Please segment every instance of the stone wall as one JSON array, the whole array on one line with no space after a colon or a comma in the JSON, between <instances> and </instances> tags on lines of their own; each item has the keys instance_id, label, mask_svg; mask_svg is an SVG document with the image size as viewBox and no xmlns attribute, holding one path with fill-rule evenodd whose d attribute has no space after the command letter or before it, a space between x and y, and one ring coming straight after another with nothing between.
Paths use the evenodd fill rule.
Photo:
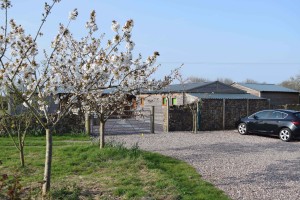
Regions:
<instances>
[{"instance_id":1,"label":"stone wall","mask_svg":"<svg viewBox=\"0 0 300 200\"><path fill-rule=\"evenodd\" d=\"M193 117L191 109L187 106L171 106L169 109L169 131L192 131L193 127ZM166 124L165 125L166 127Z\"/></svg>"},{"instance_id":2,"label":"stone wall","mask_svg":"<svg viewBox=\"0 0 300 200\"><path fill-rule=\"evenodd\" d=\"M204 99L202 103L200 114L200 118L199 129L202 130L215 130L230 129L234 129L239 118L247 116L260 110L267 109L269 108L269 104L268 100L262 99L240 99L236 100L232 99Z\"/></svg>"},{"instance_id":3,"label":"stone wall","mask_svg":"<svg viewBox=\"0 0 300 200\"><path fill-rule=\"evenodd\" d=\"M238 100L228 99L206 99L199 103L198 126L198 130L213 130L234 129L239 118L247 116L256 112L260 110L269 108L269 104L268 100L262 99L242 99ZM164 114L164 130L167 130L166 126L168 125L169 131L192 131L193 127L193 116L191 108L188 106L173 106L169 108L169 112L165 111ZM193 108L196 109L196 106Z\"/></svg>"},{"instance_id":4,"label":"stone wall","mask_svg":"<svg viewBox=\"0 0 300 200\"><path fill-rule=\"evenodd\" d=\"M206 99L202 101L201 109L200 110L200 114L199 119L200 117L198 128L201 130L219 130L223 129L223 122L222 124L223 118L223 100L221 99Z\"/></svg>"},{"instance_id":5,"label":"stone wall","mask_svg":"<svg viewBox=\"0 0 300 200\"><path fill-rule=\"evenodd\" d=\"M225 129L234 129L236 121L237 121L242 117L247 116L249 112L247 109L251 107L249 106L249 107L247 106L248 102L248 100L242 99L240 100L225 100L225 121L224 126L225 124ZM249 104L250 105L250 101ZM223 126L222 127L223 129Z\"/></svg>"},{"instance_id":6,"label":"stone wall","mask_svg":"<svg viewBox=\"0 0 300 200\"><path fill-rule=\"evenodd\" d=\"M270 109L270 102L266 99L259 100L251 99L249 101L249 113L248 115L252 114L260 110L265 109Z\"/></svg>"}]
</instances>

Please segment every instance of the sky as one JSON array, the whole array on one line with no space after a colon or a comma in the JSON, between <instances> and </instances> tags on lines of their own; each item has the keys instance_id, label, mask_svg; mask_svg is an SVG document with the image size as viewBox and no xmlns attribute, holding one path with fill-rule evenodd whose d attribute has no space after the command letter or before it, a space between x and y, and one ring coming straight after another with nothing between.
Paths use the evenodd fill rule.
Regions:
<instances>
[{"instance_id":1,"label":"sky","mask_svg":"<svg viewBox=\"0 0 300 200\"><path fill-rule=\"evenodd\" d=\"M133 19L135 23L132 38L135 43L135 54L141 53L145 59L155 51L161 53L157 63L162 65L155 76L159 78L170 73L171 70L184 64L180 72L184 78L194 76L208 79L213 81L219 78L229 78L236 82L241 82L247 79L251 79L261 82L278 84L300 73L300 0L294 0L157 0L145 1L137 0L62 0L53 10L42 31L45 35L38 41L41 49L49 49L50 43L57 32L59 23L67 24L69 12L75 8L79 11L78 19L70 25L70 29L76 36L80 37L85 35L84 23L88 20L91 10L96 10L99 33L106 33L106 39L111 39L112 33L111 28L111 20L116 20L122 25L129 19ZM13 7L9 12L9 17L15 19L18 23L23 25L28 33L34 33L39 27L44 1L36 0L12 0ZM0 12L0 24L3 24L3 12Z\"/></svg>"}]
</instances>

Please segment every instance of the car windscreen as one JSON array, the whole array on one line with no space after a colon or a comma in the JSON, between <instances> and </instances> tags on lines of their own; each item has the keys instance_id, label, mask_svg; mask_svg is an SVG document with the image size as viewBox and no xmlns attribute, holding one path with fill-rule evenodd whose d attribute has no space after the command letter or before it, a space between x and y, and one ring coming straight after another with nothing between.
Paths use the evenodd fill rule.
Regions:
<instances>
[{"instance_id":1,"label":"car windscreen","mask_svg":"<svg viewBox=\"0 0 300 200\"><path fill-rule=\"evenodd\" d=\"M298 112L293 114L296 116L299 120L300 118L300 112Z\"/></svg>"}]
</instances>

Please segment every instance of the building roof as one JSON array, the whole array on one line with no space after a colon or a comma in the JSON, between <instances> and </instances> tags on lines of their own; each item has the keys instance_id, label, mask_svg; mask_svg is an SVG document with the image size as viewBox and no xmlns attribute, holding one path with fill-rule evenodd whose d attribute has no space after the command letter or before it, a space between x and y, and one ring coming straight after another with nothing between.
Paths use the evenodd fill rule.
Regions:
<instances>
[{"instance_id":1,"label":"building roof","mask_svg":"<svg viewBox=\"0 0 300 200\"><path fill-rule=\"evenodd\" d=\"M200 82L196 83L191 83L177 84L169 85L166 87L156 91L152 91L150 92L157 93L169 93L184 92L188 91L192 89L204 86L209 84L212 82Z\"/></svg>"},{"instance_id":2,"label":"building roof","mask_svg":"<svg viewBox=\"0 0 300 200\"><path fill-rule=\"evenodd\" d=\"M212 94L206 93L188 93L188 94L196 97L200 99L264 99L264 98L259 97L249 94L222 94L210 93Z\"/></svg>"},{"instance_id":3,"label":"building roof","mask_svg":"<svg viewBox=\"0 0 300 200\"><path fill-rule=\"evenodd\" d=\"M299 93L298 91L283 87L283 86L272 84L266 84L250 83L234 83L248 88L261 92L286 92Z\"/></svg>"},{"instance_id":4,"label":"building roof","mask_svg":"<svg viewBox=\"0 0 300 200\"><path fill-rule=\"evenodd\" d=\"M168 93L179 93L183 92L190 93L233 93L237 94L246 93L245 91L241 90L230 85L225 84L218 81L213 81L215 82L204 82L192 83L176 84L170 85L162 89L158 90L142 91L141 93L153 94Z\"/></svg>"}]
</instances>

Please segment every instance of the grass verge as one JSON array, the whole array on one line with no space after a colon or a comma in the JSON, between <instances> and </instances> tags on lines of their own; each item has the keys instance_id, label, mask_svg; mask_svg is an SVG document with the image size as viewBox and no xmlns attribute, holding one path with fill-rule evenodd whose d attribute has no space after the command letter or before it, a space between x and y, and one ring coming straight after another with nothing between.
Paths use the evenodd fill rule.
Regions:
<instances>
[{"instance_id":1,"label":"grass verge","mask_svg":"<svg viewBox=\"0 0 300 200\"><path fill-rule=\"evenodd\" d=\"M221 199L229 199L223 192L213 186L213 185L202 180L199 174L192 167L181 161L154 153L140 151L137 145L129 149L120 144L108 144L107 147L101 150L97 146L92 144L87 137L78 137L74 141L72 137L57 137L53 137L54 141L52 171L52 190L51 195L53 199L150 199L195 199L199 200L204 199L210 200ZM11 177L16 174L20 179L21 189L19 192L24 196L39 197L40 187L40 182L43 176L45 145L43 137L29 137L26 139L25 156L25 168L19 167L18 152L12 144L9 138L2 138L0 140L0 161L3 163L0 166L0 175L7 174Z\"/></svg>"}]
</instances>

